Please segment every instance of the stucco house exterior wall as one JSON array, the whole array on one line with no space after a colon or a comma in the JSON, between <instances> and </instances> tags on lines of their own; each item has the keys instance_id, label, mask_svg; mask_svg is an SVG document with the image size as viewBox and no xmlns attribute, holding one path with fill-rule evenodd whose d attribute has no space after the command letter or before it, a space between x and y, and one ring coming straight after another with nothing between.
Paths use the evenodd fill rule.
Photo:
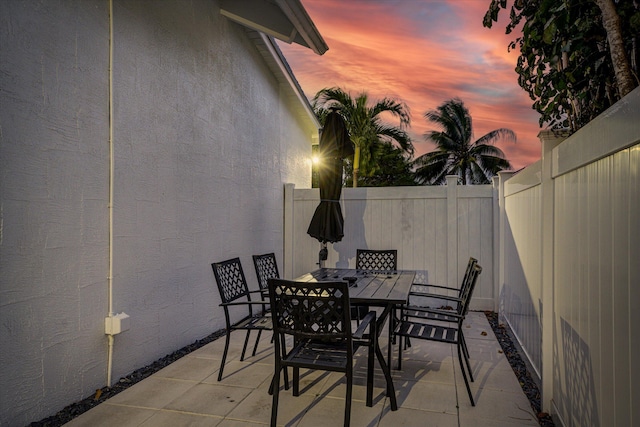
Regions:
<instances>
[{"instance_id":1,"label":"stucco house exterior wall","mask_svg":"<svg viewBox=\"0 0 640 427\"><path fill-rule=\"evenodd\" d=\"M283 182L309 188L311 143L319 127L270 66L255 41L268 47L270 39L222 17L217 0L178 1L70 0L25 1L5 0L0 7L0 426L26 425L91 394L111 381L225 326L210 262L240 256L251 286L256 287L250 255L273 251L283 259ZM114 337L111 371L105 318L110 312L130 315L130 329Z\"/></svg>"}]
</instances>

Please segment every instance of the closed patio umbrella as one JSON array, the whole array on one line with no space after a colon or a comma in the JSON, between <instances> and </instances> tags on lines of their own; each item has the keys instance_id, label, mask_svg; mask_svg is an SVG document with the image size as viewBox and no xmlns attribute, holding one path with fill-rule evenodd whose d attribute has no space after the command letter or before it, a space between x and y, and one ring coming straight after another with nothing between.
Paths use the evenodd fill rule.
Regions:
<instances>
[{"instance_id":1,"label":"closed patio umbrella","mask_svg":"<svg viewBox=\"0 0 640 427\"><path fill-rule=\"evenodd\" d=\"M323 249L326 254L326 242L334 243L340 241L344 235L343 227L344 221L339 201L341 195L343 164L343 159L354 154L354 146L350 139L346 125L342 117L335 110L328 114L320 139L319 150L321 158L321 163L319 167L319 179L320 203L316 209L306 233L323 243ZM323 260L322 251L319 259Z\"/></svg>"}]
</instances>

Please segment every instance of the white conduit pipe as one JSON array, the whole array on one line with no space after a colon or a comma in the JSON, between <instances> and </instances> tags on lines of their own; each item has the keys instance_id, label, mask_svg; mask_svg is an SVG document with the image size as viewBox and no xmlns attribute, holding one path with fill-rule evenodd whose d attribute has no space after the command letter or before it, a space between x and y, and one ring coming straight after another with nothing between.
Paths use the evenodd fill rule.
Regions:
<instances>
[{"instance_id":1,"label":"white conduit pipe","mask_svg":"<svg viewBox=\"0 0 640 427\"><path fill-rule=\"evenodd\" d=\"M109 93L109 191L108 209L109 213L109 238L108 283L108 316L113 317L113 238L113 215L114 193L114 162L113 119L113 39L114 35L113 26L113 0L109 0ZM112 381L114 335L108 334L108 341L107 381L107 387L111 387Z\"/></svg>"}]
</instances>

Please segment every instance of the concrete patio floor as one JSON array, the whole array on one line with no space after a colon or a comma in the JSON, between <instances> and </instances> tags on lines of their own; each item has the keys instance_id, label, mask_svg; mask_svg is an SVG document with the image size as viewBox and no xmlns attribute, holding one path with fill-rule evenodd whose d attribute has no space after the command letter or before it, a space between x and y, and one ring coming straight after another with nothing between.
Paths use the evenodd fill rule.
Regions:
<instances>
[{"instance_id":1,"label":"concrete patio floor","mask_svg":"<svg viewBox=\"0 0 640 427\"><path fill-rule=\"evenodd\" d=\"M384 377L378 367L376 371L373 408L365 406L366 350L359 350L356 355L351 422L351 426L493 426L538 426L538 421L484 314L472 311L466 319L465 330L475 382L471 383L476 406L472 407L468 398L454 346L434 342L412 341L413 346L403 353L403 370L392 370L399 407L398 411L391 411L385 393ZM233 335L222 382L216 380L225 339L219 339L200 348L88 411L65 425L70 427L85 426L153 427L162 426L216 426L220 427L269 425L272 400L268 390L273 370L273 347L268 336L262 338L256 356L238 361L243 340L241 332ZM327 427L343 425L345 385L343 374L304 370L301 374L301 395L293 398L291 390L281 390L278 417L278 425L308 427ZM381 344L386 355L386 340Z\"/></svg>"}]
</instances>

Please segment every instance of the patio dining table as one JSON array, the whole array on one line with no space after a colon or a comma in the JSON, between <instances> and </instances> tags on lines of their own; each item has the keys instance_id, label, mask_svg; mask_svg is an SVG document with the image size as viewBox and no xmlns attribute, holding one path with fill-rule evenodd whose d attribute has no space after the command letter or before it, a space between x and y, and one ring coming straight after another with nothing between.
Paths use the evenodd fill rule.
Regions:
<instances>
[{"instance_id":1,"label":"patio dining table","mask_svg":"<svg viewBox=\"0 0 640 427\"><path fill-rule=\"evenodd\" d=\"M385 322L389 319L389 329L388 354L386 366L381 355L381 367L385 372L385 377L387 381L387 395L391 398L391 410L397 410L397 404L395 396L395 390L390 373L390 369L392 358L392 348L393 316L396 306L407 303L410 290L415 277L415 271L402 270L382 271L336 268L322 268L303 275L295 279L296 281L307 282L336 281L347 280L350 284L349 290L350 302L354 305L365 305L383 308L376 318L378 337L381 333ZM376 352L382 355L378 340Z\"/></svg>"}]
</instances>

